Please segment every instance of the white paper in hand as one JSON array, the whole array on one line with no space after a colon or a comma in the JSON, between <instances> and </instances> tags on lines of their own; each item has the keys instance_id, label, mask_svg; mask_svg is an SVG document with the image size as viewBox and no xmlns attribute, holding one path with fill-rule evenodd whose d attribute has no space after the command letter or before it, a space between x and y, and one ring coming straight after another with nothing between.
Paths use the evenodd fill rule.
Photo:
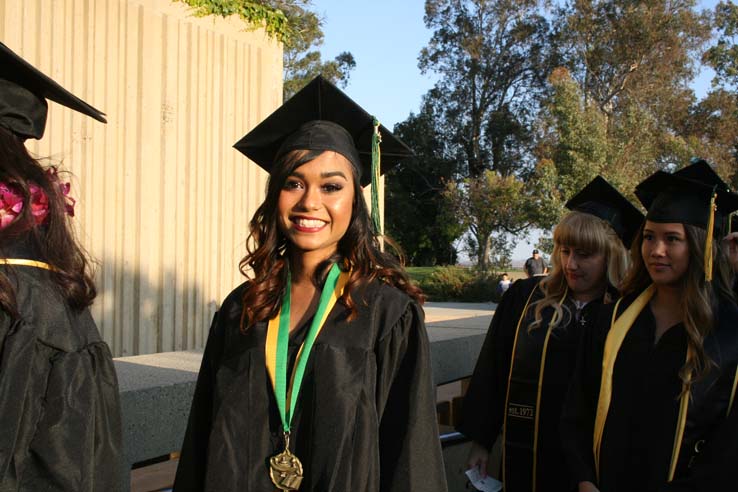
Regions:
<instances>
[{"instance_id":1,"label":"white paper in hand","mask_svg":"<svg viewBox=\"0 0 738 492\"><path fill-rule=\"evenodd\" d=\"M478 491L485 492L501 492L503 483L490 476L488 476L483 478L479 472L479 468L475 466L465 472L470 482Z\"/></svg>"}]
</instances>

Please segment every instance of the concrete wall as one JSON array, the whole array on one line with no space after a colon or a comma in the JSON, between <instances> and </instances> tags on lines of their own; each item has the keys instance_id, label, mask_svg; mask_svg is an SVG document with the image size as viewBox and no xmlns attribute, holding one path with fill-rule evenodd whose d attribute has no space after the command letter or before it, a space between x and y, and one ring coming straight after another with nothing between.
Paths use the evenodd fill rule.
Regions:
<instances>
[{"instance_id":1,"label":"concrete wall","mask_svg":"<svg viewBox=\"0 0 738 492\"><path fill-rule=\"evenodd\" d=\"M195 18L184 4L167 0L0 0L0 40L67 88L108 115L107 126L51 103L46 134L40 142L28 141L31 152L61 164L73 173L72 194L78 201L76 209L80 236L88 250L100 262L97 278L100 295L92 310L101 332L116 356L202 347L215 306L241 280L236 266L243 253L248 221L262 199L267 175L235 150L231 145L281 103L282 81L282 47L259 31L247 31L241 19Z\"/></svg>"}]
</instances>

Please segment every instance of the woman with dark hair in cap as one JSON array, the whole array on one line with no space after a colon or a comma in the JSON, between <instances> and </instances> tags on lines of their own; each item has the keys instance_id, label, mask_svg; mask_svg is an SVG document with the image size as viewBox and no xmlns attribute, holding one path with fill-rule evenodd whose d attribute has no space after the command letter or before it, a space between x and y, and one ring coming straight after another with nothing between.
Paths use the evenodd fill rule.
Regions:
<instances>
[{"instance_id":1,"label":"woman with dark hair in cap","mask_svg":"<svg viewBox=\"0 0 738 492\"><path fill-rule=\"evenodd\" d=\"M736 393L738 352L738 311L730 286L730 268L720 243L728 213L738 208L738 196L730 192L706 162L700 161L675 174L658 172L639 184L635 193L649 212L632 248L633 267L623 284L621 301L603 310L583 341L579 364L563 414L562 428L567 456L580 491L705 491L732 490L735 485L735 464L738 459L738 423L733 402Z\"/></svg>"},{"instance_id":2,"label":"woman with dark hair in cap","mask_svg":"<svg viewBox=\"0 0 738 492\"><path fill-rule=\"evenodd\" d=\"M446 491L435 412L435 393L431 378L428 342L420 306L422 298L392 255L383 252L360 189L379 175L379 136L384 165L410 153L406 147L334 86L319 76L236 144L237 148L271 173L265 199L251 220L249 248L240 268L249 279L225 299L213 322L203 359L175 483L175 491L296 490L322 492L389 491Z\"/></svg>"},{"instance_id":3,"label":"woman with dark hair in cap","mask_svg":"<svg viewBox=\"0 0 738 492\"><path fill-rule=\"evenodd\" d=\"M63 183L55 167L44 167L30 155L23 142L26 138L41 138L45 125L48 98L104 122L102 113L73 96L0 43L0 491L44 491L93 492L122 489L120 412L116 377L109 349L100 336L88 309L97 294L85 254L75 239L69 219L73 212L73 200L68 196L69 184Z\"/></svg>"},{"instance_id":4,"label":"woman with dark hair in cap","mask_svg":"<svg viewBox=\"0 0 738 492\"><path fill-rule=\"evenodd\" d=\"M555 227L551 274L547 277L536 277L517 281L508 290L497 307L463 403L463 416L458 429L473 441L467 464L469 468L477 467L483 476L497 468L488 456L498 434L502 436L502 482L506 492L541 491L559 492L568 490L570 481L562 454L558 429L561 410L570 378L575 366L577 346L583 332L587 330L601 304L612 300L625 273L627 264L626 249L642 220L642 214L603 178L598 177L565 205L571 210Z\"/></svg>"}]
</instances>

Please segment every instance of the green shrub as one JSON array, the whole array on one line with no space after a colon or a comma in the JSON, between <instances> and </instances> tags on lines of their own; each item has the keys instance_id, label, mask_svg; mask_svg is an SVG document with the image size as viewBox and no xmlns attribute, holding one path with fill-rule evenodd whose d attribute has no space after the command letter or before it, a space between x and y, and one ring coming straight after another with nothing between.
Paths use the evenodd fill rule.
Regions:
<instances>
[{"instance_id":1,"label":"green shrub","mask_svg":"<svg viewBox=\"0 0 738 492\"><path fill-rule=\"evenodd\" d=\"M465 269L456 267L438 267L434 272L428 275L418 282L420 286L431 301L456 300L460 299L462 294L464 285L472 278L472 273Z\"/></svg>"},{"instance_id":2,"label":"green shrub","mask_svg":"<svg viewBox=\"0 0 738 492\"><path fill-rule=\"evenodd\" d=\"M500 278L498 274L480 273L473 270L459 267L437 267L430 273L426 272L422 275L411 275L431 301L442 302L446 301L465 302L482 302L499 301L499 296L495 291Z\"/></svg>"},{"instance_id":3,"label":"green shrub","mask_svg":"<svg viewBox=\"0 0 738 492\"><path fill-rule=\"evenodd\" d=\"M491 301L498 302L500 297L497 293L497 285L500 279L499 275L477 275L464 284L460 301L467 302L487 302Z\"/></svg>"}]
</instances>

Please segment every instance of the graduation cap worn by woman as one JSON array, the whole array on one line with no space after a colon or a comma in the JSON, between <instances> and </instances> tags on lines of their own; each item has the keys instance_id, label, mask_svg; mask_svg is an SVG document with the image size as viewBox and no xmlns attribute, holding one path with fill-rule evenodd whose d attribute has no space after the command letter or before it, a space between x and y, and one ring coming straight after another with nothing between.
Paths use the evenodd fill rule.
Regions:
<instances>
[{"instance_id":1,"label":"graduation cap worn by woman","mask_svg":"<svg viewBox=\"0 0 738 492\"><path fill-rule=\"evenodd\" d=\"M174 490L266 490L335 491L374 490L404 492L446 490L435 411L435 392L431 379L428 341L420 305L422 296L394 257L382 251L360 189L378 176L380 148L383 171L411 151L331 83L319 76L239 141L235 147L270 173L266 197L251 221L248 253L240 265L248 280L227 296L213 322L198 380Z\"/></svg>"},{"instance_id":2,"label":"graduation cap worn by woman","mask_svg":"<svg viewBox=\"0 0 738 492\"><path fill-rule=\"evenodd\" d=\"M635 207L602 177L597 177L566 203L569 212L554 229L554 250L551 258L553 267L549 277L518 280L509 288L496 309L462 407L464 413L458 430L473 440L468 466L487 467L491 473L495 467L488 464L489 451L498 435L502 434L502 481L507 492L556 492L570 489L570 481L559 435L559 423L564 397L576 364L576 348L582 335L594 320L601 305L616 294L616 289L625 273L627 261L626 250L644 217Z\"/></svg>"},{"instance_id":3,"label":"graduation cap worn by woman","mask_svg":"<svg viewBox=\"0 0 738 492\"><path fill-rule=\"evenodd\" d=\"M0 126L10 131L20 138L24 139L28 138L41 139L45 129L48 110L48 99L105 123L104 114L80 99L62 87L52 79L41 72L0 42Z\"/></svg>"},{"instance_id":4,"label":"graduation cap worn by woman","mask_svg":"<svg viewBox=\"0 0 738 492\"><path fill-rule=\"evenodd\" d=\"M379 225L378 184L379 178L400 160L413 155L413 151L383 126L378 121L322 76L318 76L233 146L270 174L275 163L288 152L298 149L331 150L343 155L357 170L361 186L372 185L371 213L375 231L381 234Z\"/></svg>"},{"instance_id":5,"label":"graduation cap worn by woman","mask_svg":"<svg viewBox=\"0 0 738 492\"><path fill-rule=\"evenodd\" d=\"M73 201L67 196L69 185L61 181L55 167L45 168L29 154L23 143L27 138L41 138L44 132L49 99L105 122L102 114L73 95L0 43L0 348L0 491L29 491L47 490L96 492L102 490L121 490L124 478L117 380L109 349L102 340L88 309L96 294L87 259L75 238L68 217L73 211Z\"/></svg>"},{"instance_id":6,"label":"graduation cap worn by woman","mask_svg":"<svg viewBox=\"0 0 738 492\"><path fill-rule=\"evenodd\" d=\"M596 485L600 491L705 490L729 490L735 482L735 463L738 458L738 424L733 402L737 380L738 346L738 309L729 287L730 270L720 244L728 214L738 208L738 199L703 160L674 173L656 172L636 187L636 195L647 210L646 221L632 248L634 266L623 284L623 300L603 312L582 344L580 369L573 381L562 427L575 477L582 487Z\"/></svg>"}]
</instances>

